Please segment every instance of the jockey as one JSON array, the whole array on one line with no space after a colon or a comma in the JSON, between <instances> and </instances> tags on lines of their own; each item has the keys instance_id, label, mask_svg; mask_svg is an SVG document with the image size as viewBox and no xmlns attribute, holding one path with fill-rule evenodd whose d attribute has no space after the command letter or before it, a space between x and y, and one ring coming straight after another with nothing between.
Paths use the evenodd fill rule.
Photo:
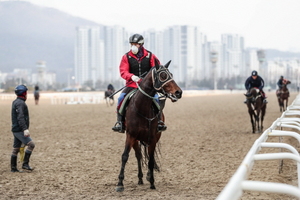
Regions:
<instances>
[{"instance_id":1,"label":"jockey","mask_svg":"<svg viewBox=\"0 0 300 200\"><path fill-rule=\"evenodd\" d=\"M287 84L291 83L286 79L285 80L283 76L280 76L280 78L277 83L279 89L277 91L277 96L279 96L282 89L283 85L286 85L287 88ZM289 96L289 90L288 92L288 98Z\"/></svg>"},{"instance_id":2,"label":"jockey","mask_svg":"<svg viewBox=\"0 0 300 200\"><path fill-rule=\"evenodd\" d=\"M141 76L147 73L151 68L155 66L155 60L159 61L156 56L152 53L144 48L144 39L142 35L138 34L134 34L129 38L129 42L131 46L131 50L124 55L123 56L119 68L121 77L126 80L126 86L120 95L118 99L117 110L117 121L112 129L112 130L117 132L124 133L125 131L124 120L125 122L125 116L122 116L119 112L120 107L123 100L126 94L132 90L138 87L137 85L141 80ZM166 125L164 123L161 119L161 113L158 117L158 130L163 131L167 129ZM158 94L154 95L158 98Z\"/></svg>"},{"instance_id":3,"label":"jockey","mask_svg":"<svg viewBox=\"0 0 300 200\"><path fill-rule=\"evenodd\" d=\"M110 84L107 86L107 90L112 92L116 91L115 90L112 84Z\"/></svg>"},{"instance_id":4,"label":"jockey","mask_svg":"<svg viewBox=\"0 0 300 200\"><path fill-rule=\"evenodd\" d=\"M257 71L253 70L255 71L252 71L251 76L247 78L247 80L245 82L245 87L247 91L247 93L249 92L251 88L255 87L259 89L261 94L263 98L263 103L268 103L266 99L266 98L265 94L263 90L264 84L264 80L258 75ZM243 102L246 103L247 103L247 99Z\"/></svg>"}]
</instances>

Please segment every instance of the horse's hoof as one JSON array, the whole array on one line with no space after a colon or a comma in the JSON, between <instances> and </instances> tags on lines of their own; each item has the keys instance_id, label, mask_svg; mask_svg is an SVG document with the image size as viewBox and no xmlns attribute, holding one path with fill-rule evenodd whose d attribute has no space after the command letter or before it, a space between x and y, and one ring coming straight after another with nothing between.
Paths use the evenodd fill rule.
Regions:
<instances>
[{"instance_id":1,"label":"horse's hoof","mask_svg":"<svg viewBox=\"0 0 300 200\"><path fill-rule=\"evenodd\" d=\"M143 180L139 180L138 183L138 185L143 185L143 183L144 185Z\"/></svg>"},{"instance_id":2,"label":"horse's hoof","mask_svg":"<svg viewBox=\"0 0 300 200\"><path fill-rule=\"evenodd\" d=\"M150 186L150 189L155 189L157 188L153 185L154 186Z\"/></svg>"},{"instance_id":3,"label":"horse's hoof","mask_svg":"<svg viewBox=\"0 0 300 200\"><path fill-rule=\"evenodd\" d=\"M117 186L116 188L116 192L123 192L124 190L124 186Z\"/></svg>"}]
</instances>

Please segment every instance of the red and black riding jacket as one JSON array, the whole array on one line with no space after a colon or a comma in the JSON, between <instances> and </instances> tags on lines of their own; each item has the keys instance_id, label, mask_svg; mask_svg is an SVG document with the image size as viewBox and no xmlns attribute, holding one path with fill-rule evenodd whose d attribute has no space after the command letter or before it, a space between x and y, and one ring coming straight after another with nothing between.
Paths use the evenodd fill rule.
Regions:
<instances>
[{"instance_id":1,"label":"red and black riding jacket","mask_svg":"<svg viewBox=\"0 0 300 200\"><path fill-rule=\"evenodd\" d=\"M126 80L126 87L128 87L137 88L137 87L136 83L131 80L131 77L134 75L138 76L142 78L141 75L146 74L145 72L148 72L151 68L155 66L155 60L158 60L156 56L149 51L145 49L143 49L143 56L139 59L130 51L124 55L123 56L119 68L121 77Z\"/></svg>"}]
</instances>

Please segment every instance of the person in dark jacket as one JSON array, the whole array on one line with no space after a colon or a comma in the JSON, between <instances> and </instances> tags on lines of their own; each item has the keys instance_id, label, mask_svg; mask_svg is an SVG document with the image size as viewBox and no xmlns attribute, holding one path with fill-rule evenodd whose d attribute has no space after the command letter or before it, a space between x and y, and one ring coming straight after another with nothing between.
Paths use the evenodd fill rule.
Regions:
<instances>
[{"instance_id":1,"label":"person in dark jacket","mask_svg":"<svg viewBox=\"0 0 300 200\"><path fill-rule=\"evenodd\" d=\"M277 83L278 86L278 90L276 92L277 96L279 97L282 91L281 91L283 86L286 85L287 93L288 93L288 97L290 96L289 93L289 89L288 91L287 85L291 83L289 80L283 78L285 77L281 76L280 77L280 78Z\"/></svg>"},{"instance_id":2,"label":"person in dark jacket","mask_svg":"<svg viewBox=\"0 0 300 200\"><path fill-rule=\"evenodd\" d=\"M113 93L114 92L115 92L114 86L111 84L110 83L107 87L107 90Z\"/></svg>"},{"instance_id":3,"label":"person in dark jacket","mask_svg":"<svg viewBox=\"0 0 300 200\"><path fill-rule=\"evenodd\" d=\"M117 121L115 126L111 129L117 132L124 133L125 131L124 123L125 117L118 112L121 104L126 94L137 87L137 84L141 81L142 75L144 76L151 68L155 66L155 60L159 61L157 57L152 53L144 48L144 39L142 35L138 34L134 34L129 38L129 42L131 46L131 50L124 55L123 56L119 68L121 77L126 80L126 87L121 93L118 99L117 110ZM161 119L161 115L159 115L158 130L163 131L167 129L166 125L164 123ZM158 95L156 95L156 96L158 100Z\"/></svg>"},{"instance_id":4,"label":"person in dark jacket","mask_svg":"<svg viewBox=\"0 0 300 200\"><path fill-rule=\"evenodd\" d=\"M24 85L18 85L15 89L15 93L17 97L12 103L11 117L12 123L12 128L11 130L13 134L14 138L12 155L11 156L11 172L20 172L17 168L17 156L19 151L22 144L22 143L26 145L28 149L26 149L22 166L22 169L31 170L33 169L29 166L29 160L32 152L35 147L35 145L33 141L30 136L29 129L30 120L29 119L29 113L28 108L25 102L27 98L27 87Z\"/></svg>"},{"instance_id":5,"label":"person in dark jacket","mask_svg":"<svg viewBox=\"0 0 300 200\"><path fill-rule=\"evenodd\" d=\"M266 96L263 90L264 85L264 81L263 78L258 75L257 70L256 72L255 70L251 72L251 76L246 79L245 83L245 87L247 91L248 94L250 90L250 89L255 87L258 88L263 98L263 103L268 103L266 99ZM247 103L247 99L243 102L246 103Z\"/></svg>"}]
</instances>

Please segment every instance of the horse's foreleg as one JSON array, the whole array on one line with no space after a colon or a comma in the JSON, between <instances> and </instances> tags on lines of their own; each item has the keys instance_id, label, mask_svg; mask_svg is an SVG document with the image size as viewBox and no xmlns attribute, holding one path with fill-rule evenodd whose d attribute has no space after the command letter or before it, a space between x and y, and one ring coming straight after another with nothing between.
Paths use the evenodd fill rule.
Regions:
<instances>
[{"instance_id":1,"label":"horse's foreleg","mask_svg":"<svg viewBox=\"0 0 300 200\"><path fill-rule=\"evenodd\" d=\"M253 119L253 116L254 114L252 110L247 111L249 112L251 124L252 126L252 133L255 133L255 123ZM254 118L255 118L255 117L254 116Z\"/></svg>"},{"instance_id":2,"label":"horse's foreleg","mask_svg":"<svg viewBox=\"0 0 300 200\"><path fill-rule=\"evenodd\" d=\"M154 168L155 162L154 153L156 144L155 146L154 144L154 147L151 147L151 144L148 148L149 159L148 166L147 180L150 182L150 189L156 189L154 183L155 182L154 177Z\"/></svg>"},{"instance_id":3,"label":"horse's foreleg","mask_svg":"<svg viewBox=\"0 0 300 200\"><path fill-rule=\"evenodd\" d=\"M133 146L133 147L135 151L135 155L137 160L138 168L138 180L139 178L138 184L141 185L143 184L143 180L142 177L143 179L142 166L141 162L142 156L141 149L137 141Z\"/></svg>"},{"instance_id":4,"label":"horse's foreleg","mask_svg":"<svg viewBox=\"0 0 300 200\"><path fill-rule=\"evenodd\" d=\"M122 155L121 162L122 160L121 169L119 175L119 181L117 185L116 190L117 192L121 192L124 191L124 187L123 183L124 177L125 166L128 160L129 156L129 154L131 147L128 143L127 145L126 143L124 151Z\"/></svg>"},{"instance_id":5,"label":"horse's foreleg","mask_svg":"<svg viewBox=\"0 0 300 200\"><path fill-rule=\"evenodd\" d=\"M264 107L263 109L262 107L261 114L261 133L263 130L263 123L266 110L266 107Z\"/></svg>"},{"instance_id":6,"label":"horse's foreleg","mask_svg":"<svg viewBox=\"0 0 300 200\"><path fill-rule=\"evenodd\" d=\"M257 110L257 114L255 118L255 120L257 124L257 130L259 134L261 132L260 119L260 110Z\"/></svg>"}]
</instances>

